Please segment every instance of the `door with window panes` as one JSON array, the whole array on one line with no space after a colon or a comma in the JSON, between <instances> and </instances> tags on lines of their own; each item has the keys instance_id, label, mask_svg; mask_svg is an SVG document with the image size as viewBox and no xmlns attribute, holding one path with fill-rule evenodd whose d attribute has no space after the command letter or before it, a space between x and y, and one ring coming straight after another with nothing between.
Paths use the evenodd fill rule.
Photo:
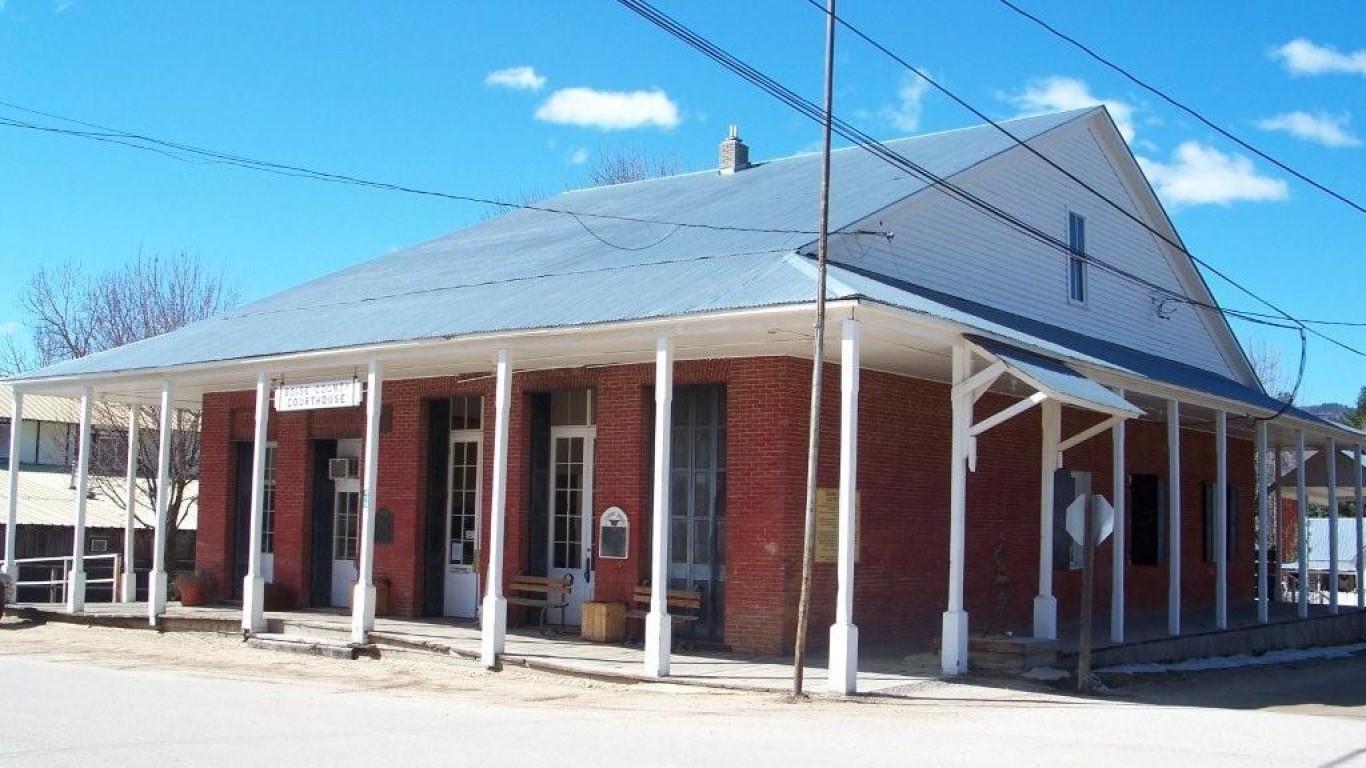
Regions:
<instances>
[{"instance_id":1,"label":"door with window panes","mask_svg":"<svg viewBox=\"0 0 1366 768\"><path fill-rule=\"evenodd\" d=\"M333 607L347 608L351 606L354 586L358 576L357 563L359 549L360 517L362 491L360 479L353 478L336 479L333 502L332 557L330 603ZM338 444L338 457L359 458L361 440L341 440Z\"/></svg>"},{"instance_id":2,"label":"door with window panes","mask_svg":"<svg viewBox=\"0 0 1366 768\"><path fill-rule=\"evenodd\" d=\"M551 395L550 463L549 484L550 517L547 534L548 541L547 576L567 579L572 583L567 606L564 612L565 624L576 625L581 622L581 603L592 599L593 557L593 459L595 434L592 390L558 390Z\"/></svg>"},{"instance_id":3,"label":"door with window panes","mask_svg":"<svg viewBox=\"0 0 1366 768\"><path fill-rule=\"evenodd\" d=\"M482 397L456 397L452 400L446 526L446 560L444 584L443 614L447 616L473 618L477 616L479 599L479 550L482 467L481 462L482 434L480 429Z\"/></svg>"},{"instance_id":4,"label":"door with window panes","mask_svg":"<svg viewBox=\"0 0 1366 768\"><path fill-rule=\"evenodd\" d=\"M670 502L671 517L669 587L675 589L700 589L702 597L702 612L695 628L698 639L719 642L723 639L723 615L725 574L726 458L726 400L724 386L719 385L677 387L673 397Z\"/></svg>"}]
</instances>

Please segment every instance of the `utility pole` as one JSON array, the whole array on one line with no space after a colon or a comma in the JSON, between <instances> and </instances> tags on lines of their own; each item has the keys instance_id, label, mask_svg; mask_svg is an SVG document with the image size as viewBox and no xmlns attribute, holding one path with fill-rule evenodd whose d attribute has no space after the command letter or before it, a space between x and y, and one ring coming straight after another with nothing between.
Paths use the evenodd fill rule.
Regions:
<instances>
[{"instance_id":1,"label":"utility pole","mask_svg":"<svg viewBox=\"0 0 1366 768\"><path fill-rule=\"evenodd\" d=\"M828 0L825 63L823 137L819 227L817 254L816 317L815 321L806 498L805 503L802 573L794 651L793 697L803 696L803 667L805 658L815 541L815 504L817 495L819 443L824 357L827 248L828 244L831 130L833 97L834 44L836 24L836 0Z\"/></svg>"}]
</instances>

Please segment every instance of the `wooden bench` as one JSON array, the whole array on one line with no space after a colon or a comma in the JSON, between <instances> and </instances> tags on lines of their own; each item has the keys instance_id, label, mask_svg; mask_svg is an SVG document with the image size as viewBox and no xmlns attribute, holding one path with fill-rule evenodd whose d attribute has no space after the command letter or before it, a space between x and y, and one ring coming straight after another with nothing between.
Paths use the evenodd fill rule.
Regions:
<instances>
[{"instance_id":1,"label":"wooden bench","mask_svg":"<svg viewBox=\"0 0 1366 768\"><path fill-rule=\"evenodd\" d=\"M572 583L569 578L519 575L513 578L508 585L507 604L533 609L539 616L539 626L545 631L547 624L547 613L551 610L560 610L560 626L564 626L564 618Z\"/></svg>"},{"instance_id":2,"label":"wooden bench","mask_svg":"<svg viewBox=\"0 0 1366 768\"><path fill-rule=\"evenodd\" d=\"M689 629L689 640L688 647L692 647L695 640L695 623L701 618L702 598L700 589L695 588L690 590L670 589L666 593L667 609L674 626L687 625ZM633 619L639 620L643 623L649 612L652 599L652 588L648 585L641 585L634 588L631 607L625 615L628 620Z\"/></svg>"}]
</instances>

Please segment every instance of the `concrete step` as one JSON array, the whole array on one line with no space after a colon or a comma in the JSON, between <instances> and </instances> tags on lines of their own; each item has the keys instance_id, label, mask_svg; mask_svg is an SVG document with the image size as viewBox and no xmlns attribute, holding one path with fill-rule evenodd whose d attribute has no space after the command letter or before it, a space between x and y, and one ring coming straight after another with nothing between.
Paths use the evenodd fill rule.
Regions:
<instances>
[{"instance_id":1,"label":"concrete step","mask_svg":"<svg viewBox=\"0 0 1366 768\"><path fill-rule=\"evenodd\" d=\"M354 660L362 657L379 658L379 650L374 644L361 644L342 643L323 639L272 633L258 633L247 638L246 645L253 648L347 660Z\"/></svg>"}]
</instances>

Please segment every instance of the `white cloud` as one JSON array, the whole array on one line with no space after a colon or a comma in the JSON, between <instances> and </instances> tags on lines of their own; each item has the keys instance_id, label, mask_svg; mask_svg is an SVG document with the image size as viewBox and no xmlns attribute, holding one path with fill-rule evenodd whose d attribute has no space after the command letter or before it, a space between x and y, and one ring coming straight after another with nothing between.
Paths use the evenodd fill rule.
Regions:
<instances>
[{"instance_id":1,"label":"white cloud","mask_svg":"<svg viewBox=\"0 0 1366 768\"><path fill-rule=\"evenodd\" d=\"M20 332L24 328L21 322L11 320L0 322L0 336L11 336ZM0 4L4 1L0 0Z\"/></svg>"},{"instance_id":2,"label":"white cloud","mask_svg":"<svg viewBox=\"0 0 1366 768\"><path fill-rule=\"evenodd\" d=\"M897 91L898 101L897 105L884 107L878 113L881 118L899 130L910 132L916 131L919 127L923 111L923 99L929 88L928 82L912 73L906 73Z\"/></svg>"},{"instance_id":3,"label":"white cloud","mask_svg":"<svg viewBox=\"0 0 1366 768\"><path fill-rule=\"evenodd\" d=\"M1090 106L1105 105L1123 137L1127 141L1133 141L1135 134L1134 120L1135 106L1122 101L1102 99L1091 93L1087 84L1080 79L1060 76L1054 76L1030 81L1022 92L1007 98L1022 110L1022 116L1073 110Z\"/></svg>"},{"instance_id":4,"label":"white cloud","mask_svg":"<svg viewBox=\"0 0 1366 768\"><path fill-rule=\"evenodd\" d=\"M526 90L535 91L544 87L547 82L547 78L536 73L532 66L518 66L490 72L486 77L484 83L489 86L500 87L516 90Z\"/></svg>"},{"instance_id":5,"label":"white cloud","mask_svg":"<svg viewBox=\"0 0 1366 768\"><path fill-rule=\"evenodd\" d=\"M1287 72L1296 75L1313 75L1333 73L1342 73L1366 75L1366 49L1348 53L1343 53L1330 46L1320 46L1305 38L1297 38L1271 51L1272 58L1280 59Z\"/></svg>"},{"instance_id":6,"label":"white cloud","mask_svg":"<svg viewBox=\"0 0 1366 768\"><path fill-rule=\"evenodd\" d=\"M587 149L583 147L579 147L572 152L569 159L570 164L575 165L582 165L586 163L589 157L589 153Z\"/></svg>"},{"instance_id":7,"label":"white cloud","mask_svg":"<svg viewBox=\"0 0 1366 768\"><path fill-rule=\"evenodd\" d=\"M1261 119L1256 125L1263 130L1284 132L1299 138L1329 147L1347 147L1359 145L1363 142L1349 131L1350 116L1345 114L1336 116L1323 112L1312 114L1301 111L1294 111Z\"/></svg>"},{"instance_id":8,"label":"white cloud","mask_svg":"<svg viewBox=\"0 0 1366 768\"><path fill-rule=\"evenodd\" d=\"M535 118L546 122L597 128L604 131L632 129L651 125L667 129L677 126L680 121L678 106L661 90L622 92L600 91L584 87L575 87L557 90L536 110Z\"/></svg>"},{"instance_id":9,"label":"white cloud","mask_svg":"<svg viewBox=\"0 0 1366 768\"><path fill-rule=\"evenodd\" d=\"M1244 156L1224 154L1215 148L1188 140L1177 147L1169 164L1142 157L1136 158L1163 201L1174 206L1212 204L1226 206L1239 201L1276 201L1288 199L1288 188L1284 181L1258 174L1251 161Z\"/></svg>"}]
</instances>

